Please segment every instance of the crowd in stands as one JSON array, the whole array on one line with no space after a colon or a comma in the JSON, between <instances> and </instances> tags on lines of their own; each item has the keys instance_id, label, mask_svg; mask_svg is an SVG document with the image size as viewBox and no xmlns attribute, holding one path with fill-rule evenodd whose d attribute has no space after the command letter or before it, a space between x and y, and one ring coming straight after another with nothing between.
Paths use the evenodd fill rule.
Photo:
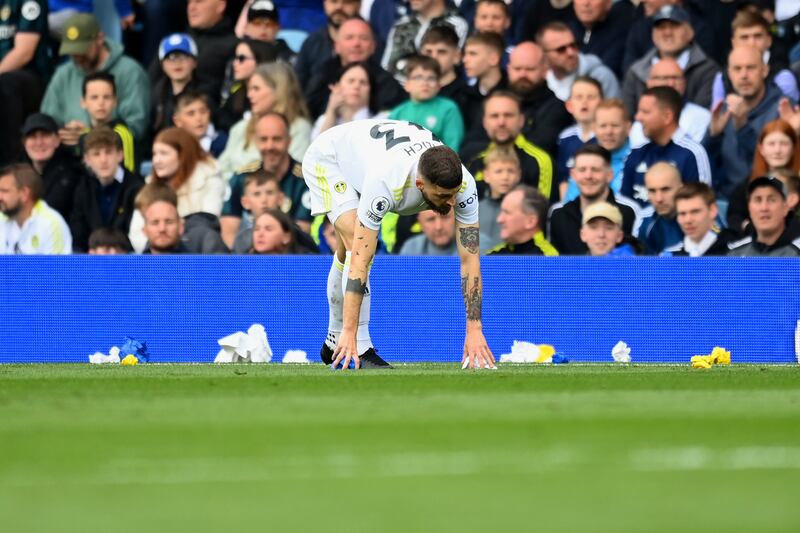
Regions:
<instances>
[{"instance_id":1,"label":"crowd in stands","mask_svg":"<svg viewBox=\"0 0 800 533\"><path fill-rule=\"evenodd\" d=\"M457 152L478 183L482 253L492 255L671 255L800 256L800 0L315 0L0 0L0 254L325 254L336 248L330 221L312 216L301 164L308 145L323 132L339 124L375 117L408 121L425 127ZM413 216L387 216L381 229L380 252L407 255L456 255L454 216L425 211Z\"/></svg>"}]
</instances>

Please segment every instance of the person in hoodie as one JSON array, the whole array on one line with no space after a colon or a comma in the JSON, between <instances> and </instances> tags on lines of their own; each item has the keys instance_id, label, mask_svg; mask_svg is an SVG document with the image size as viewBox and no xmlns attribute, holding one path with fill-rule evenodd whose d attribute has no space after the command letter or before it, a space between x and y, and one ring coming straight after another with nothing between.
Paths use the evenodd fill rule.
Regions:
<instances>
[{"instance_id":1,"label":"person in hoodie","mask_svg":"<svg viewBox=\"0 0 800 533\"><path fill-rule=\"evenodd\" d=\"M689 14L680 7L669 5L660 9L653 17L653 26L652 35L655 46L639 60L633 63L625 75L622 89L623 99L630 114L635 114L639 99L647 86L652 65L660 59L670 57L676 60L683 70L686 86L684 95L688 101L709 109L711 102L711 90L714 78L719 70L719 66L711 60L694 40L695 33L689 21Z\"/></svg>"},{"instance_id":2,"label":"person in hoodie","mask_svg":"<svg viewBox=\"0 0 800 533\"><path fill-rule=\"evenodd\" d=\"M77 14L67 20L59 52L63 56L71 56L70 60L58 67L47 88L41 107L41 112L51 116L59 123L64 125L58 134L69 137L77 124L86 124L90 121L86 111L81 105L84 78L88 75L100 71L113 75L116 84L118 103L114 117L124 121L136 138L143 139L147 134L150 111L150 84L146 73L136 61L125 55L121 45L106 38L92 14Z\"/></svg>"},{"instance_id":3,"label":"person in hoodie","mask_svg":"<svg viewBox=\"0 0 800 533\"><path fill-rule=\"evenodd\" d=\"M602 91L606 98L619 98L621 94L618 80L612 71L595 55L580 53L574 36L568 26L562 22L556 21L548 24L541 29L537 35L536 41L542 47L548 67L546 78L548 86L559 99L565 102L569 99L572 85L576 78L583 76L588 76L598 81L602 87Z\"/></svg>"},{"instance_id":4,"label":"person in hoodie","mask_svg":"<svg viewBox=\"0 0 800 533\"><path fill-rule=\"evenodd\" d=\"M765 124L779 117L779 104L784 95L774 83L765 83L769 73L768 66L764 64L761 52L756 47L740 45L731 51L728 58L728 74L734 90L713 109L711 123L704 144L709 155L715 178L714 187L719 199L729 200L736 189L750 174L750 169L759 135ZM728 210L721 207L721 211L724 215Z\"/></svg>"}]
</instances>

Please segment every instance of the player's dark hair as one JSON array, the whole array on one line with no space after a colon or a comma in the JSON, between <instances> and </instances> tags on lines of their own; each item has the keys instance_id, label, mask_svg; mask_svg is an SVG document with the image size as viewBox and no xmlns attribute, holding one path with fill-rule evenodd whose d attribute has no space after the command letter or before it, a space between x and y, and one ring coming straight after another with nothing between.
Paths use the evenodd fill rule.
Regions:
<instances>
[{"instance_id":1,"label":"player's dark hair","mask_svg":"<svg viewBox=\"0 0 800 533\"><path fill-rule=\"evenodd\" d=\"M673 121L677 124L680 118L683 105L683 99L679 92L672 87L664 86L659 86L646 89L641 96L653 96L656 100L660 108L670 110L673 115Z\"/></svg>"},{"instance_id":2,"label":"player's dark hair","mask_svg":"<svg viewBox=\"0 0 800 533\"><path fill-rule=\"evenodd\" d=\"M427 181L444 189L453 189L459 187L463 181L462 165L459 157L454 150L444 145L440 145L431 148L424 152L420 158L418 166L418 171Z\"/></svg>"},{"instance_id":3,"label":"player's dark hair","mask_svg":"<svg viewBox=\"0 0 800 533\"><path fill-rule=\"evenodd\" d=\"M128 254L134 250L126 234L118 229L106 227L102 227L95 230L90 234L88 242L88 249L93 250L100 247L115 248L123 251Z\"/></svg>"},{"instance_id":4,"label":"player's dark hair","mask_svg":"<svg viewBox=\"0 0 800 533\"><path fill-rule=\"evenodd\" d=\"M548 199L537 189L528 185L518 185L512 190L519 190L523 192L522 208L525 213L530 214L535 214L538 218L538 227L543 228L547 222L547 216L549 204Z\"/></svg>"},{"instance_id":5,"label":"player's dark hair","mask_svg":"<svg viewBox=\"0 0 800 533\"><path fill-rule=\"evenodd\" d=\"M611 155L609 151L601 146L596 144L586 144L582 146L575 152L574 157L577 160L578 157L582 155L592 155L601 157L604 161L607 166L611 166Z\"/></svg>"},{"instance_id":6,"label":"player's dark hair","mask_svg":"<svg viewBox=\"0 0 800 533\"><path fill-rule=\"evenodd\" d=\"M30 164L24 163L18 163L3 167L0 171L0 177L11 175L14 179L18 189L27 188L29 189L34 203L43 197L44 189L44 183L40 176Z\"/></svg>"},{"instance_id":7,"label":"player's dark hair","mask_svg":"<svg viewBox=\"0 0 800 533\"><path fill-rule=\"evenodd\" d=\"M95 81L102 81L107 83L112 87L112 92L116 97L116 88L115 79L113 75L107 72L102 71L98 71L87 75L84 79L82 86L82 94L85 98L86 95L88 84Z\"/></svg>"}]
</instances>

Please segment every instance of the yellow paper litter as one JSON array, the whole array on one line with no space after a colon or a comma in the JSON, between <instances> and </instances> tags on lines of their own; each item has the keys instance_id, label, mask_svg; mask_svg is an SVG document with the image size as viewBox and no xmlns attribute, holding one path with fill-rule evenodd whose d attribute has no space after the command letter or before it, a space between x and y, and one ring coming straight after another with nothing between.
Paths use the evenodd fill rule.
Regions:
<instances>
[{"instance_id":1,"label":"yellow paper litter","mask_svg":"<svg viewBox=\"0 0 800 533\"><path fill-rule=\"evenodd\" d=\"M552 358L555 353L555 348L551 345L543 344L539 346L539 355L536 360L537 364L538 363L552 362Z\"/></svg>"},{"instance_id":2,"label":"yellow paper litter","mask_svg":"<svg viewBox=\"0 0 800 533\"><path fill-rule=\"evenodd\" d=\"M126 366L133 366L138 364L138 359L135 355L131 354L129 354L121 360L121 365Z\"/></svg>"},{"instance_id":3,"label":"yellow paper litter","mask_svg":"<svg viewBox=\"0 0 800 533\"><path fill-rule=\"evenodd\" d=\"M731 362L731 356L730 352L721 347L714 347L711 354L707 355L698 355L692 356L691 361L692 368L703 369L708 369L715 365L729 365Z\"/></svg>"}]
</instances>

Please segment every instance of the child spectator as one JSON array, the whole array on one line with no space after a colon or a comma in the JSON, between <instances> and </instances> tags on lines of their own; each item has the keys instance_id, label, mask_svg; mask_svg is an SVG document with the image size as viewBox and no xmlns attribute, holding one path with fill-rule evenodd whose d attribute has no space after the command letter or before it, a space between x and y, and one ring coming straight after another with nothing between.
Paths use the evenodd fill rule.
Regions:
<instances>
[{"instance_id":1,"label":"child spectator","mask_svg":"<svg viewBox=\"0 0 800 533\"><path fill-rule=\"evenodd\" d=\"M481 232L480 239L481 252L484 252L495 247L501 243L500 230L497 219L502 201L506 194L517 186L521 180L522 174L520 161L516 153L511 148L500 146L494 146L487 154L484 160L484 180L488 188L479 204L480 228Z\"/></svg>"},{"instance_id":2,"label":"child spectator","mask_svg":"<svg viewBox=\"0 0 800 533\"><path fill-rule=\"evenodd\" d=\"M317 253L296 240L299 232L288 215L277 209L268 209L256 218L252 232L253 243L249 253L262 255L269 254L302 254Z\"/></svg>"},{"instance_id":3,"label":"child spectator","mask_svg":"<svg viewBox=\"0 0 800 533\"><path fill-rule=\"evenodd\" d=\"M447 145L458 153L464 135L464 126L461 114L457 106L453 101L437 95L440 87L439 80L441 72L439 64L435 59L425 56L413 56L407 60L405 88L409 95L409 100L393 109L390 113L389 118L409 121L423 126L431 131Z\"/></svg>"},{"instance_id":4,"label":"child spectator","mask_svg":"<svg viewBox=\"0 0 800 533\"><path fill-rule=\"evenodd\" d=\"M577 150L586 143L595 143L594 125L596 108L603 99L602 87L599 82L589 76L579 76L573 83L568 100L565 103L565 107L575 120L576 124L563 130L559 136L556 169L561 198L565 197L570 177L570 170L574 165L574 156Z\"/></svg>"},{"instance_id":5,"label":"child spectator","mask_svg":"<svg viewBox=\"0 0 800 533\"><path fill-rule=\"evenodd\" d=\"M334 126L355 120L371 118L379 114L376 104L375 92L377 88L367 64L362 61L344 66L338 81L332 86L325 113L317 118L311 133L311 140L315 139L318 135Z\"/></svg>"},{"instance_id":6,"label":"child spectator","mask_svg":"<svg viewBox=\"0 0 800 533\"><path fill-rule=\"evenodd\" d=\"M277 6L270 0L256 0L250 4L246 11L246 24L243 32L245 37L268 44L273 48L278 59L287 62L293 62L295 54L284 40L277 37L281 28ZM242 34L237 31L237 36ZM237 28L241 22L241 18Z\"/></svg>"},{"instance_id":7,"label":"child spectator","mask_svg":"<svg viewBox=\"0 0 800 533\"><path fill-rule=\"evenodd\" d=\"M69 223L73 238L73 247L76 252L86 252L90 249L89 238L93 231L99 228L117 229L127 235L135 208L134 204L135 198L144 183L141 177L133 174L122 165L124 157L123 144L118 134L106 127L98 127L84 137L83 156L84 162L92 175L86 177L79 183L75 196L75 202Z\"/></svg>"},{"instance_id":8,"label":"child spectator","mask_svg":"<svg viewBox=\"0 0 800 533\"><path fill-rule=\"evenodd\" d=\"M504 0L479 0L476 6L474 20L474 28L476 32L493 32L505 37L507 31L511 24L511 20L508 6Z\"/></svg>"},{"instance_id":9,"label":"child spectator","mask_svg":"<svg viewBox=\"0 0 800 533\"><path fill-rule=\"evenodd\" d=\"M93 231L89 238L89 244L88 255L122 255L131 253L132 247L126 234L116 229L102 227Z\"/></svg>"},{"instance_id":10,"label":"child spectator","mask_svg":"<svg viewBox=\"0 0 800 533\"><path fill-rule=\"evenodd\" d=\"M481 32L467 38L463 55L463 64L465 72L472 87L467 90L467 102L461 112L468 127L467 131L481 128L483 99L494 89L502 85L506 78L501 66L505 46L502 37L492 32Z\"/></svg>"},{"instance_id":11,"label":"child spectator","mask_svg":"<svg viewBox=\"0 0 800 533\"><path fill-rule=\"evenodd\" d=\"M236 237L232 250L238 254L247 253L252 246L252 222L259 215L269 209L281 209L284 203L285 197L280 187L280 179L273 173L260 169L246 175L244 179L243 193L241 197L241 203L243 210L240 230Z\"/></svg>"},{"instance_id":12,"label":"child spectator","mask_svg":"<svg viewBox=\"0 0 800 533\"><path fill-rule=\"evenodd\" d=\"M228 136L224 131L217 131L211 121L211 110L208 97L204 94L193 90L185 90L177 99L174 114L172 118L175 126L188 132L197 139L203 149L215 158L219 157L226 145Z\"/></svg>"},{"instance_id":13,"label":"child spectator","mask_svg":"<svg viewBox=\"0 0 800 533\"><path fill-rule=\"evenodd\" d=\"M420 50L421 54L433 58L439 63L441 74L439 95L454 100L462 112L462 117L467 102L466 93L468 86L463 77L459 66L461 62L461 53L458 36L454 30L448 26L436 26L428 30L422 40Z\"/></svg>"},{"instance_id":14,"label":"child spectator","mask_svg":"<svg viewBox=\"0 0 800 533\"><path fill-rule=\"evenodd\" d=\"M186 90L197 90L198 86L194 78L194 72L197 67L198 48L195 42L188 34L176 33L166 37L161 41L158 52L158 57L164 74L153 86L151 99L152 103L152 114L151 119L152 131L154 135L166 128L173 126L173 116L175 112L176 98Z\"/></svg>"},{"instance_id":15,"label":"child spectator","mask_svg":"<svg viewBox=\"0 0 800 533\"><path fill-rule=\"evenodd\" d=\"M81 100L81 106L87 113L89 117L89 125L84 128L79 139L79 155L82 151L82 145L85 135L94 129L100 127L107 127L113 130L120 138L122 142L125 168L132 172L136 172L137 164L135 139L131 130L122 120L113 118L117 103L116 87L113 75L106 72L96 72L85 77L83 84L83 96ZM63 140L64 144L69 144L67 140Z\"/></svg>"}]
</instances>

